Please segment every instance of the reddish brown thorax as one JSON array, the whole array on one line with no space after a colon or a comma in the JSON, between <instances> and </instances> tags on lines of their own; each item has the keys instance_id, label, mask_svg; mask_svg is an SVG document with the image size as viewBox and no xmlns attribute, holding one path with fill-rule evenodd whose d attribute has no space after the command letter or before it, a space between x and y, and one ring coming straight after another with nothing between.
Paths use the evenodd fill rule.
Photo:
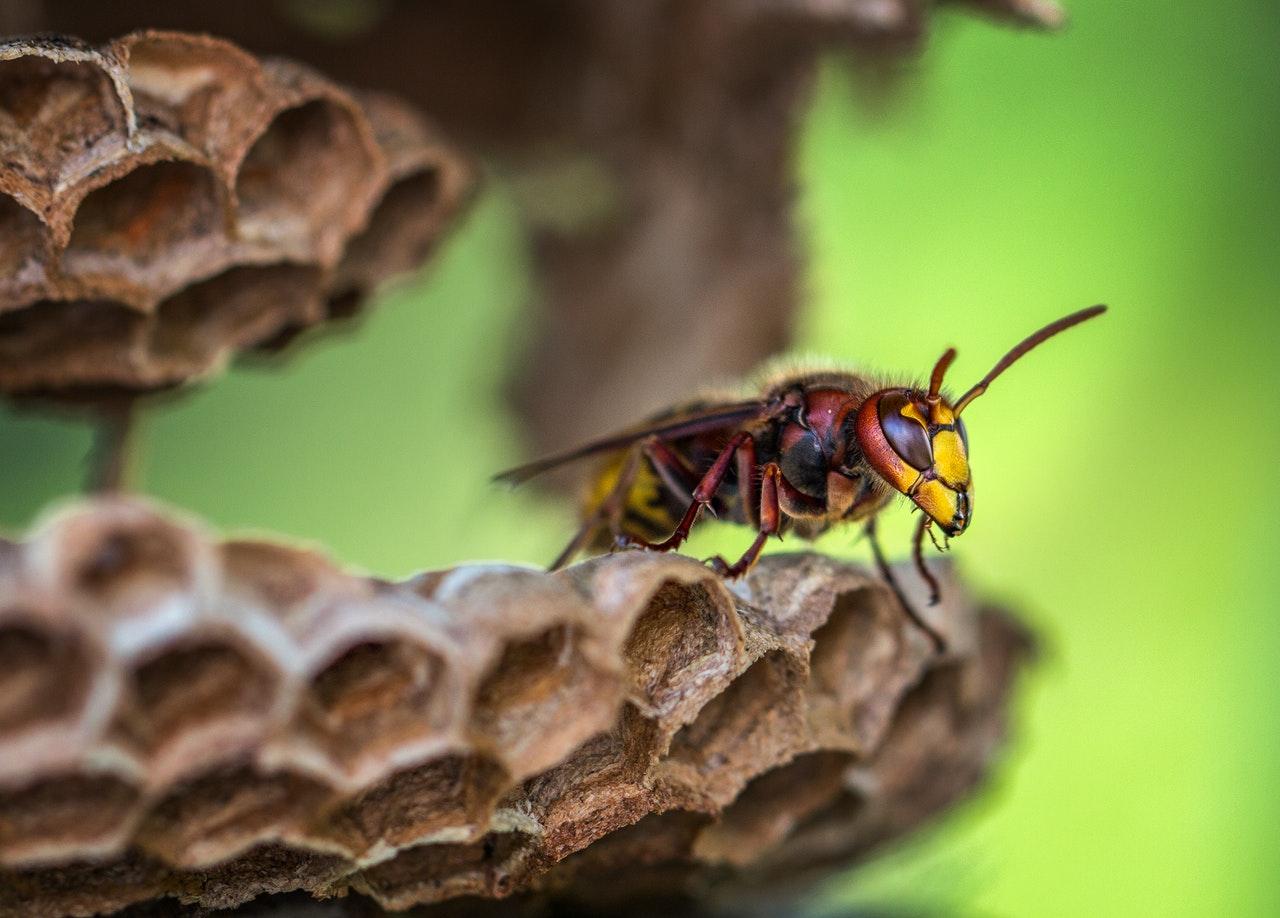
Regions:
<instances>
[{"instance_id":1,"label":"reddish brown thorax","mask_svg":"<svg viewBox=\"0 0 1280 918\"><path fill-rule=\"evenodd\" d=\"M842 517L851 511L864 490L858 476L846 468L850 438L849 425L860 403L846 389L822 388L805 392L795 420L786 423L778 439L779 464L786 483L803 495L820 503L791 499L795 515L808 516ZM784 488L782 496L785 502L788 496Z\"/></svg>"}]
</instances>

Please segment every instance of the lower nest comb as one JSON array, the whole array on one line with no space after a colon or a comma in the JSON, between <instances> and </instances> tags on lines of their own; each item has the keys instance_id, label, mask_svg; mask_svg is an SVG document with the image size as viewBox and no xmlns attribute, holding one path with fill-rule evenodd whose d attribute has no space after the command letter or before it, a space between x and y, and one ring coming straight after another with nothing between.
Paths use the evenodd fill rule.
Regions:
<instances>
[{"instance_id":1,"label":"lower nest comb","mask_svg":"<svg viewBox=\"0 0 1280 918\"><path fill-rule=\"evenodd\" d=\"M881 584L860 569L808 554L768 556L743 582L729 586L688 557L631 552L599 558L558 573L498 565L470 565L394 583L348 575L314 552L261 542L216 542L200 527L133 500L100 500L66 510L20 544L0 543L0 916L89 915L167 896L222 908L268 893L302 889L322 897L356 890L393 909L467 896L497 897L538 889L605 904L663 889L740 890L839 867L955 802L980 779L1003 733L1003 706L1027 638L1002 615L974 607L951 578L931 615L952 649L938 658Z\"/></svg>"}]
</instances>

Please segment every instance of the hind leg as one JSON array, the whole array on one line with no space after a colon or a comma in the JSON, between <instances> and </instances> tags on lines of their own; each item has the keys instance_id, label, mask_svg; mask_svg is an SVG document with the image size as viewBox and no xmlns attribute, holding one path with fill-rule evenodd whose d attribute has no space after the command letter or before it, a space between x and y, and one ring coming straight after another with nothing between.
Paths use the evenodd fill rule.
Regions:
<instances>
[{"instance_id":1,"label":"hind leg","mask_svg":"<svg viewBox=\"0 0 1280 918\"><path fill-rule=\"evenodd\" d=\"M601 525L607 524L615 535L620 534L620 524L627 494L634 483L639 468L640 450L632 448L613 486L603 500L584 519L574 536L548 568L553 571L562 568L587 546Z\"/></svg>"}]
</instances>

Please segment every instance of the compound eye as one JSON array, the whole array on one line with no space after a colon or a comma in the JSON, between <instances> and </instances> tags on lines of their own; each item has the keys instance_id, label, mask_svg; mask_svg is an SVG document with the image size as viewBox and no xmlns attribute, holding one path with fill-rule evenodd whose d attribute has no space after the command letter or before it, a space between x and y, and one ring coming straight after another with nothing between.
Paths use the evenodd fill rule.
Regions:
<instances>
[{"instance_id":1,"label":"compound eye","mask_svg":"<svg viewBox=\"0 0 1280 918\"><path fill-rule=\"evenodd\" d=\"M956 418L955 421L957 433L958 433L965 449L966 457L969 453L969 440L967 434L967 430L963 422L960 418Z\"/></svg>"},{"instance_id":2,"label":"compound eye","mask_svg":"<svg viewBox=\"0 0 1280 918\"><path fill-rule=\"evenodd\" d=\"M881 398L879 409L881 427L887 440L896 453L909 464L920 471L928 470L934 464L927 431L921 423L902 414L902 409L909 404L909 399L901 393L892 393Z\"/></svg>"}]
</instances>

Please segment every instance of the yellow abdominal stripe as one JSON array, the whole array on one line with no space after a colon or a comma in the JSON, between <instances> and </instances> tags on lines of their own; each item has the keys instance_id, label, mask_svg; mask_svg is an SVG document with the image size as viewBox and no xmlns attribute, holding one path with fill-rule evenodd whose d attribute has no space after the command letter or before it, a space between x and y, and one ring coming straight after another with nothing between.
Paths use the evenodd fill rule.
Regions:
<instances>
[{"instance_id":1,"label":"yellow abdominal stripe","mask_svg":"<svg viewBox=\"0 0 1280 918\"><path fill-rule=\"evenodd\" d=\"M659 499L661 483L656 474L642 457L637 457L638 466L625 496L624 504L628 511L645 520L664 526L668 521L668 516ZM585 502L588 513L595 511L607 500L616 487L631 458L631 451L623 451L607 464L590 484Z\"/></svg>"}]
</instances>

